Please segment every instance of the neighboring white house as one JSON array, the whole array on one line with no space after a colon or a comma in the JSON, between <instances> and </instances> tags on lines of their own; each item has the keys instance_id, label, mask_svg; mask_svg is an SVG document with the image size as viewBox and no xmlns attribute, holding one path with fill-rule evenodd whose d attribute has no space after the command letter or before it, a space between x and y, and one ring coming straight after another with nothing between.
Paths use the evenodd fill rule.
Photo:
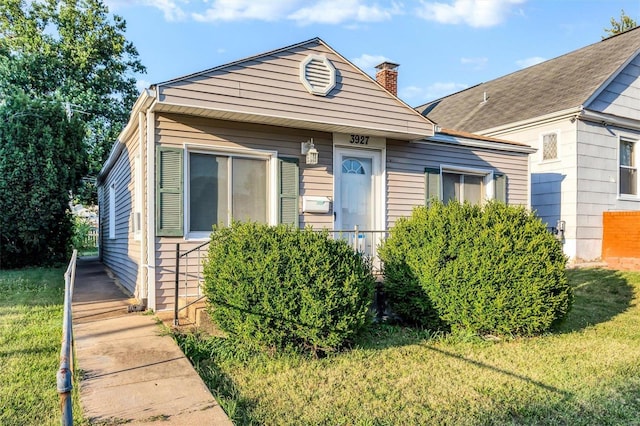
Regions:
<instances>
[{"instance_id":1,"label":"neighboring white house","mask_svg":"<svg viewBox=\"0 0 640 426\"><path fill-rule=\"evenodd\" d=\"M515 205L529 205L527 158L534 150L525 144L453 131L434 132L434 124L396 97L393 84L383 87L318 38L152 86L141 95L98 178L101 233L100 255L105 265L110 268L124 286L152 309L165 310L174 307L177 243L183 252L206 241L214 224L227 224L233 219L337 229L385 230L431 196L481 202L494 197ZM187 294L198 285L198 275L188 272L180 290ZM378 75L393 82L397 76L391 63ZM199 269L202 259L196 259L180 268Z\"/></svg>"},{"instance_id":2,"label":"neighboring white house","mask_svg":"<svg viewBox=\"0 0 640 426\"><path fill-rule=\"evenodd\" d=\"M522 142L538 149L537 154L530 157L532 207L550 227L564 226L565 253L575 261L598 259L601 255L603 212L619 210L640 210L640 202L638 166L640 157L640 27L564 55L451 95L416 108L420 112L440 126Z\"/></svg>"}]
</instances>

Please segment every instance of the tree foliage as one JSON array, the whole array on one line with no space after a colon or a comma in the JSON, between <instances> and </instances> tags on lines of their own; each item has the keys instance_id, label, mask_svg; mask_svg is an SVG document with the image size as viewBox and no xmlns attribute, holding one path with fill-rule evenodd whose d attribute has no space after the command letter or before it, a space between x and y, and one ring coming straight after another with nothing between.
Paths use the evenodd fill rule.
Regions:
<instances>
[{"instance_id":1,"label":"tree foliage","mask_svg":"<svg viewBox=\"0 0 640 426\"><path fill-rule=\"evenodd\" d=\"M72 230L68 206L71 194L82 193L80 183L89 182L82 201L96 201L95 187L91 187L91 179L81 179L83 175L95 176L108 155L113 142L126 123L130 109L137 95L134 73L145 72L135 48L125 37L126 24L122 18L110 15L102 0L1 0L0 8L0 268L50 263L66 259Z\"/></svg>"},{"instance_id":2,"label":"tree foliage","mask_svg":"<svg viewBox=\"0 0 640 426\"><path fill-rule=\"evenodd\" d=\"M72 231L70 216L67 212L69 201L69 193L77 188L86 169L86 156L82 140L85 133L84 125L75 117L68 117L60 100L34 100L24 93L5 97L0 105L0 269L61 262L68 258L69 241Z\"/></svg>"},{"instance_id":3,"label":"tree foliage","mask_svg":"<svg viewBox=\"0 0 640 426\"><path fill-rule=\"evenodd\" d=\"M624 10L621 10L620 20L618 22L613 16L610 20L611 27L604 29L606 35L601 38L605 39L615 35L637 27L637 22L629 16L625 14Z\"/></svg>"},{"instance_id":4,"label":"tree foliage","mask_svg":"<svg viewBox=\"0 0 640 426\"><path fill-rule=\"evenodd\" d=\"M56 97L69 104L70 108L88 128L84 140L89 155L88 174L95 176L108 156L112 143L125 125L131 108L137 95L134 74L146 72L139 59L137 49L125 39L126 23L121 17L109 14L107 6L100 0L3 0L0 4L0 96L24 92L35 97Z\"/></svg>"}]
</instances>

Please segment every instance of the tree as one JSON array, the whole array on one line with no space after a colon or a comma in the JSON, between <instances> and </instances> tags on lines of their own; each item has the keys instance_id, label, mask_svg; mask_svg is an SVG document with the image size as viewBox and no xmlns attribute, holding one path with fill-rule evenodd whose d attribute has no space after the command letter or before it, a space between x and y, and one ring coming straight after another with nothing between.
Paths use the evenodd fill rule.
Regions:
<instances>
[{"instance_id":1,"label":"tree","mask_svg":"<svg viewBox=\"0 0 640 426\"><path fill-rule=\"evenodd\" d=\"M145 73L145 68L139 60L137 49L125 39L126 23L121 17L109 14L108 9L101 0L3 0L0 4L0 96L22 91L36 97L48 97L54 94L71 108L86 125L88 130L84 140L88 155L88 175L95 177L108 156L111 146L127 121L129 112L137 96L134 73ZM85 199L96 201L94 189Z\"/></svg>"},{"instance_id":2,"label":"tree","mask_svg":"<svg viewBox=\"0 0 640 426\"><path fill-rule=\"evenodd\" d=\"M69 193L77 188L86 169L86 157L83 141L85 126L79 119L68 115L60 99L34 99L26 93L15 93L4 98L0 106L0 268L12 268L61 262L68 259L69 243L72 233L71 219L68 213Z\"/></svg>"},{"instance_id":3,"label":"tree","mask_svg":"<svg viewBox=\"0 0 640 426\"><path fill-rule=\"evenodd\" d=\"M68 207L71 193L78 195L83 176L95 176L108 155L113 142L125 124L137 93L133 74L146 71L139 61L137 51L125 37L126 24L119 16L110 16L102 0L1 0L0 5L0 268L53 263L67 258L71 235L71 223ZM85 200L96 200L94 190L85 196Z\"/></svg>"},{"instance_id":4,"label":"tree","mask_svg":"<svg viewBox=\"0 0 640 426\"><path fill-rule=\"evenodd\" d=\"M610 20L611 28L605 28L604 30L607 35L601 37L605 39L628 30L637 27L637 22L629 16L625 14L624 10L621 10L620 21L617 21L613 16Z\"/></svg>"}]
</instances>

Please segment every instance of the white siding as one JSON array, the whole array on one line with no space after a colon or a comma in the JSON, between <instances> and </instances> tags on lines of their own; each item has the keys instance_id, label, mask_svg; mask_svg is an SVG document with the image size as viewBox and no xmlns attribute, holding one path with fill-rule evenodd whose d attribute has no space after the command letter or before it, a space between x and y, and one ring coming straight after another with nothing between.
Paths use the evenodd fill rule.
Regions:
<instances>
[{"instance_id":1,"label":"white siding","mask_svg":"<svg viewBox=\"0 0 640 426\"><path fill-rule=\"evenodd\" d=\"M577 215L577 179L576 124L568 118L531 126L517 131L505 131L493 136L524 143L539 150L530 156L531 190L531 209L550 227L554 227L559 219L565 221L565 238L564 253L571 257L576 257ZM553 132L558 133L558 160L552 161L542 161L542 135Z\"/></svg>"},{"instance_id":2,"label":"white siding","mask_svg":"<svg viewBox=\"0 0 640 426\"><path fill-rule=\"evenodd\" d=\"M587 108L601 112L607 113L621 117L626 117L640 119L640 54L631 61L599 95Z\"/></svg>"},{"instance_id":3,"label":"white siding","mask_svg":"<svg viewBox=\"0 0 640 426\"><path fill-rule=\"evenodd\" d=\"M587 260L601 257L602 227L602 217L604 211L631 210L640 210L640 201L621 200L618 196L618 158L619 140L620 136L635 140L640 140L640 132L628 130L581 121L578 125L578 141L577 148L578 170L577 199L577 218L578 228L576 238L576 257Z\"/></svg>"}]
</instances>

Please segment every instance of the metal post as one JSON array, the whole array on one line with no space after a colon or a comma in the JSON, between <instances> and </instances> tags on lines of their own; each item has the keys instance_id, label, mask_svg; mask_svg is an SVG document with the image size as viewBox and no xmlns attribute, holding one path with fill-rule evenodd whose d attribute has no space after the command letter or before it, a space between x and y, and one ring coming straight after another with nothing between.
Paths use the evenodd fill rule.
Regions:
<instances>
[{"instance_id":1,"label":"metal post","mask_svg":"<svg viewBox=\"0 0 640 426\"><path fill-rule=\"evenodd\" d=\"M174 306L174 325L177 326L179 325L178 316L178 304L179 284L180 262L180 245L178 242L176 245L176 262L175 283Z\"/></svg>"},{"instance_id":2,"label":"metal post","mask_svg":"<svg viewBox=\"0 0 640 426\"><path fill-rule=\"evenodd\" d=\"M65 293L63 311L63 328L60 358L60 365L56 376L57 380L57 389L60 399L60 406L62 414L61 423L64 426L69 426L73 425L72 403L71 393L73 386L73 382L72 377L73 373L72 346L73 339L71 309L77 254L77 250L74 250L69 266L65 274Z\"/></svg>"},{"instance_id":3,"label":"metal post","mask_svg":"<svg viewBox=\"0 0 640 426\"><path fill-rule=\"evenodd\" d=\"M354 228L354 232L355 236L354 237L353 248L355 252L358 252L359 233L359 229L358 225L355 225Z\"/></svg>"}]
</instances>

